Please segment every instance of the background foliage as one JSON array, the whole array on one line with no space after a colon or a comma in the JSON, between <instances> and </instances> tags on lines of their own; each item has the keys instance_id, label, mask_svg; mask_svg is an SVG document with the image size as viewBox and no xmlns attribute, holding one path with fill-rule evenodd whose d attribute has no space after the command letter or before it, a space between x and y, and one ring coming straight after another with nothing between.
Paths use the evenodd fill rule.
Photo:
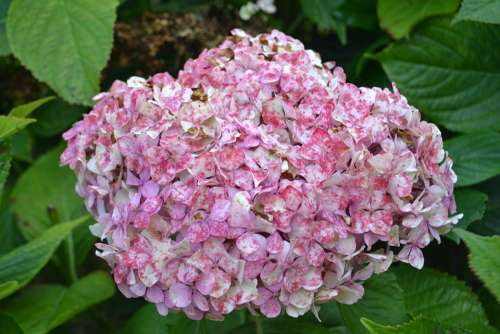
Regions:
<instances>
[{"instance_id":1,"label":"background foliage","mask_svg":"<svg viewBox=\"0 0 500 334\"><path fill-rule=\"evenodd\" d=\"M241 20L237 10L247 2L236 0L0 0L0 333L7 333L266 333L480 333L498 333L500 326L500 84L500 0L316 0L276 1L277 11L274 15L258 13L248 21ZM310 314L300 319L282 318L270 320L242 311L233 312L224 322L192 321L179 314L159 316L154 307L138 300L127 300L118 293L104 263L90 254L95 241L87 230L91 221L74 189L75 179L71 172L58 166L62 132L89 110L92 96L108 87L113 80L165 71L175 74L187 58L194 57L204 48L216 46L234 26L256 33L276 28L302 40L307 47L320 52L324 60L335 60L344 67L351 81L359 85L389 87L391 80L423 114L424 118L439 125L446 140L445 146L455 163L454 168L458 175L456 195L458 209L465 217L441 242L425 249L426 269L419 271L400 265L366 282L364 299L352 306L331 303L320 306L320 323Z\"/></svg>"}]
</instances>

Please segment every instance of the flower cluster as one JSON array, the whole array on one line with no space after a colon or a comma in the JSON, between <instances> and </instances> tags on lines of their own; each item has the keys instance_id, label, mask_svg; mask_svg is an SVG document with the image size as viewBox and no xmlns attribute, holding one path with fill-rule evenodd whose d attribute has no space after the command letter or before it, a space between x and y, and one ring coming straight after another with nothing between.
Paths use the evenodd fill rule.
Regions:
<instances>
[{"instance_id":1,"label":"flower cluster","mask_svg":"<svg viewBox=\"0 0 500 334\"><path fill-rule=\"evenodd\" d=\"M164 72L147 79L132 77L126 82L116 81L108 92L97 95L94 109L63 135L69 145L61 157L62 164L70 166L78 176L77 191L98 223L91 227L92 232L107 243L97 243L97 254L109 263L119 289L126 297L144 297L164 315L170 310L181 310L193 319L220 319L237 307L259 311L267 317L277 317L282 311L295 318L308 311L317 312L320 303L333 300L350 305L363 296L362 282L375 273L384 272L396 259L421 269L424 260L421 249L450 229L460 216L455 213L453 185L456 179L437 127L420 119L420 115L397 90L358 87L347 82L343 70L332 62L322 63L320 57L296 40L277 31L252 37L239 30L235 30L218 48L206 50L196 59L187 61L177 80Z\"/></svg>"}]
</instances>

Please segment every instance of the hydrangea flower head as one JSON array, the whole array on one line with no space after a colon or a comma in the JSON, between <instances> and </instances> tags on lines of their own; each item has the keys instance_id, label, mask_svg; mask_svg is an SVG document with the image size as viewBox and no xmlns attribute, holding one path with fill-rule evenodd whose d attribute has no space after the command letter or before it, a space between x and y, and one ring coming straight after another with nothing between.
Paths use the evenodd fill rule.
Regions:
<instances>
[{"instance_id":1,"label":"hydrangea flower head","mask_svg":"<svg viewBox=\"0 0 500 334\"><path fill-rule=\"evenodd\" d=\"M253 37L234 29L233 35L216 48L203 51L197 59L187 61L177 79L164 72L146 79L132 77L126 82L116 81L109 91L98 95L93 110L63 135L68 145L61 157L62 163L71 167L78 176L77 191L98 223L90 228L100 239L97 254L108 262L120 291L127 297L142 297L155 304L160 314L180 309L192 319L220 319L237 308L247 308L271 318L286 312L289 316L297 317L309 311L317 312L321 303L333 300L347 304L353 304L363 296L363 282L374 274L386 271L393 261L402 261L420 269L424 262L421 249L450 229L460 216L455 214L453 185L456 180L451 161L444 150L440 132L435 125L421 120L420 115L397 90L358 87L347 82L343 70L332 62L323 64L318 54L304 48L301 42L277 31Z\"/></svg>"}]
</instances>

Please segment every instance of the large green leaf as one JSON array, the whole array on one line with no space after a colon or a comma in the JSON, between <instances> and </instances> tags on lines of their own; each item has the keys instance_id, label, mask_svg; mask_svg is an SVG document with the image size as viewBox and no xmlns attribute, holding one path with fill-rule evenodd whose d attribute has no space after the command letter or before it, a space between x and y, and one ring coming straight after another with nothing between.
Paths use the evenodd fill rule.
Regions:
<instances>
[{"instance_id":1,"label":"large green leaf","mask_svg":"<svg viewBox=\"0 0 500 334\"><path fill-rule=\"evenodd\" d=\"M13 53L24 65L30 69L35 77L41 81L45 82L66 100L73 103L90 104L90 99L99 89L99 73L105 65L111 51L113 36L113 25L116 18L115 10L118 3L116 0L46 0L42 1L22 0L12 0L7 21L7 30L9 42Z\"/></svg>"},{"instance_id":2,"label":"large green leaf","mask_svg":"<svg viewBox=\"0 0 500 334\"><path fill-rule=\"evenodd\" d=\"M38 238L0 257L0 283L3 283L12 281L17 282L16 290L27 284L45 265L49 260L54 252L62 241L68 236L72 229L85 221L89 218L86 216L79 219L69 222L56 225L42 233ZM11 290L5 296L15 291Z\"/></svg>"},{"instance_id":3,"label":"large green leaf","mask_svg":"<svg viewBox=\"0 0 500 334\"><path fill-rule=\"evenodd\" d=\"M76 178L71 170L59 166L59 157L63 147L59 147L42 156L28 169L19 178L12 192L13 203L12 207L18 218L19 228L25 238L30 240L52 225L54 218L58 221L67 221L81 216L86 213L82 200L75 191ZM89 233L87 225L82 225L74 230L67 242L71 245L66 245L66 251L61 254L68 265L62 263L63 259L56 258L56 263L63 269L70 269L69 275L74 279L74 273L76 269L85 259L94 242L94 237ZM51 218L47 212L53 213Z\"/></svg>"},{"instance_id":4,"label":"large green leaf","mask_svg":"<svg viewBox=\"0 0 500 334\"><path fill-rule=\"evenodd\" d=\"M11 163L12 158L11 151L11 146L6 142L0 142L0 199L1 201L4 185L9 174Z\"/></svg>"},{"instance_id":5,"label":"large green leaf","mask_svg":"<svg viewBox=\"0 0 500 334\"><path fill-rule=\"evenodd\" d=\"M488 320L484 311L478 299L464 283L446 274L427 269L419 271L405 266L394 269L399 283L404 292L404 298L406 309L413 317L422 317L436 321L441 324L459 327L469 330L476 334L486 333L487 334L496 332L488 325Z\"/></svg>"},{"instance_id":6,"label":"large green leaf","mask_svg":"<svg viewBox=\"0 0 500 334\"><path fill-rule=\"evenodd\" d=\"M375 56L382 64L390 79L395 82L403 94L431 120L455 131L465 131L482 130L487 128L500 129L500 114L497 109L500 98L500 49L497 44L500 39L500 26L471 22L462 22L451 26L448 18L433 18L417 26L408 39L398 41Z\"/></svg>"},{"instance_id":7,"label":"large green leaf","mask_svg":"<svg viewBox=\"0 0 500 334\"><path fill-rule=\"evenodd\" d=\"M213 321L209 320L205 321L205 327L208 333L220 334L224 334L229 333L246 323L246 322L250 315L248 314L247 310L243 309L241 310L237 310L228 315L226 315L223 322L217 321Z\"/></svg>"},{"instance_id":8,"label":"large green leaf","mask_svg":"<svg viewBox=\"0 0 500 334\"><path fill-rule=\"evenodd\" d=\"M24 242L22 236L19 231L15 222L14 215L11 211L11 207L7 205L9 203L4 203L4 206L0 206L0 255L6 254Z\"/></svg>"},{"instance_id":9,"label":"large green leaf","mask_svg":"<svg viewBox=\"0 0 500 334\"><path fill-rule=\"evenodd\" d=\"M26 333L35 334L43 334L71 319L77 314L91 306L101 302L111 297L115 291L115 286L109 274L102 272L94 272L84 277L77 281L69 287L65 287L61 285L36 285L26 288L17 296L9 300L6 304L1 307L2 311L12 316L23 329Z\"/></svg>"},{"instance_id":10,"label":"large green leaf","mask_svg":"<svg viewBox=\"0 0 500 334\"><path fill-rule=\"evenodd\" d=\"M7 37L6 28L6 22L8 9L10 4L11 0L1 0L0 3L0 56L3 56L7 55L11 52L10 49Z\"/></svg>"},{"instance_id":11,"label":"large green leaf","mask_svg":"<svg viewBox=\"0 0 500 334\"><path fill-rule=\"evenodd\" d=\"M156 333L161 334L165 333L174 334L195 333L225 334L230 332L243 325L246 319L246 310L237 310L225 316L224 321L213 321L205 319L200 321L194 321L186 317L184 314L171 312L166 316L159 315L154 305L149 304L142 307L135 313L116 334L145 334Z\"/></svg>"},{"instance_id":12,"label":"large green leaf","mask_svg":"<svg viewBox=\"0 0 500 334\"><path fill-rule=\"evenodd\" d=\"M254 317L244 325L235 329L229 333L234 334L252 334L256 333L265 334L276 334L280 333L295 334L301 334L305 333L310 334L335 334L346 333L340 330L323 327L319 322L311 322L301 318L295 319L288 317L281 317L277 319L269 319L262 317ZM176 334L185 333L191 333L187 331L185 332L176 332Z\"/></svg>"},{"instance_id":13,"label":"large green leaf","mask_svg":"<svg viewBox=\"0 0 500 334\"><path fill-rule=\"evenodd\" d=\"M172 315L164 316L160 315L156 309L155 305L147 304L134 313L126 322L123 328L121 328L116 334L162 334L167 333L167 325L171 320Z\"/></svg>"},{"instance_id":14,"label":"large green leaf","mask_svg":"<svg viewBox=\"0 0 500 334\"><path fill-rule=\"evenodd\" d=\"M408 320L403 297L403 291L398 284L396 277L393 273L387 272L375 276L366 281L364 285L365 290L365 294L361 300L352 305L339 305L340 312L347 328L353 333L368 333L359 320L364 317L385 325L392 325L401 323Z\"/></svg>"},{"instance_id":15,"label":"large green leaf","mask_svg":"<svg viewBox=\"0 0 500 334\"><path fill-rule=\"evenodd\" d=\"M85 212L82 199L75 193L76 178L70 169L59 167L59 157L62 151L62 147L59 147L43 155L30 166L19 178L14 188L11 196L13 201L12 206L20 221L20 229L23 234L29 241L49 227L52 223L48 214L48 210L56 210L60 221L67 221L82 216Z\"/></svg>"},{"instance_id":16,"label":"large green leaf","mask_svg":"<svg viewBox=\"0 0 500 334\"><path fill-rule=\"evenodd\" d=\"M361 321L370 334L438 334L442 333L457 334L474 334L470 331L457 328L452 328L438 324L437 322L431 320L420 318L414 319L404 324L389 326L380 324L365 318L364 317Z\"/></svg>"},{"instance_id":17,"label":"large green leaf","mask_svg":"<svg viewBox=\"0 0 500 334\"><path fill-rule=\"evenodd\" d=\"M500 329L500 317L497 315L500 314L500 304L493 294L491 294L487 288L481 288L477 293L480 300L484 308L490 322L493 327Z\"/></svg>"},{"instance_id":18,"label":"large green leaf","mask_svg":"<svg viewBox=\"0 0 500 334\"><path fill-rule=\"evenodd\" d=\"M483 218L486 208L486 203L488 199L487 195L479 191L472 189L459 189L455 191L455 198L458 212L462 213L463 217L458 223L455 227L465 229L472 223ZM446 235L453 240L458 243L460 239L453 230Z\"/></svg>"},{"instance_id":19,"label":"large green leaf","mask_svg":"<svg viewBox=\"0 0 500 334\"><path fill-rule=\"evenodd\" d=\"M0 333L7 334L24 334L23 330L11 316L7 314L1 314L0 312Z\"/></svg>"},{"instance_id":20,"label":"large green leaf","mask_svg":"<svg viewBox=\"0 0 500 334\"><path fill-rule=\"evenodd\" d=\"M500 22L500 1L496 0L463 0L459 13L455 16L454 21L470 20L488 23L499 24Z\"/></svg>"},{"instance_id":21,"label":"large green leaf","mask_svg":"<svg viewBox=\"0 0 500 334\"><path fill-rule=\"evenodd\" d=\"M400 38L408 35L411 29L419 22L429 17L444 14L453 13L458 7L460 0L442 0L438 1L432 0L378 0L377 12L380 22L380 26L396 39Z\"/></svg>"},{"instance_id":22,"label":"large green leaf","mask_svg":"<svg viewBox=\"0 0 500 334\"><path fill-rule=\"evenodd\" d=\"M500 134L495 132L487 131L461 135L448 140L444 144L446 149L449 153L453 161L453 168L458 177L457 186L463 186L475 184L500 174L500 144Z\"/></svg>"},{"instance_id":23,"label":"large green leaf","mask_svg":"<svg viewBox=\"0 0 500 334\"><path fill-rule=\"evenodd\" d=\"M480 236L464 230L457 229L456 232L465 242L469 249L469 264L472 269L483 282L485 285L496 297L500 302L500 236L486 237Z\"/></svg>"},{"instance_id":24,"label":"large green leaf","mask_svg":"<svg viewBox=\"0 0 500 334\"><path fill-rule=\"evenodd\" d=\"M32 136L28 129L24 129L13 135L10 139L12 150L12 159L17 160L28 162L32 162L33 152L33 147L34 141Z\"/></svg>"}]
</instances>

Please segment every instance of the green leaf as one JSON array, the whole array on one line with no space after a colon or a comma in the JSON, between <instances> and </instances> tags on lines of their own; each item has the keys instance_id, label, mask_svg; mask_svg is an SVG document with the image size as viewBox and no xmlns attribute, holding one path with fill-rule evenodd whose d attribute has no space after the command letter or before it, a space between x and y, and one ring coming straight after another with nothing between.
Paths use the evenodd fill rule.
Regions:
<instances>
[{"instance_id":1,"label":"green leaf","mask_svg":"<svg viewBox=\"0 0 500 334\"><path fill-rule=\"evenodd\" d=\"M464 186L476 184L480 182L500 174L500 145L497 144L500 142L500 134L495 132L487 131L461 135L448 140L444 144L445 148L449 153L453 161L453 169L458 177L457 186Z\"/></svg>"},{"instance_id":2,"label":"green leaf","mask_svg":"<svg viewBox=\"0 0 500 334\"><path fill-rule=\"evenodd\" d=\"M11 0L1 0L0 3L0 56L5 56L11 53L7 37L6 28L7 13Z\"/></svg>"},{"instance_id":3,"label":"green leaf","mask_svg":"<svg viewBox=\"0 0 500 334\"><path fill-rule=\"evenodd\" d=\"M310 322L301 318L295 319L288 317L281 317L277 319L268 319L261 316L252 317L248 323L230 332L232 334L252 334L256 333L265 334L276 334L280 333L295 334L301 334L305 333L310 334L331 334L340 333L338 330L330 329L323 326L318 322ZM182 332L186 334L190 332Z\"/></svg>"},{"instance_id":4,"label":"green leaf","mask_svg":"<svg viewBox=\"0 0 500 334\"><path fill-rule=\"evenodd\" d=\"M398 284L395 274L387 272L382 274L374 276L364 283L365 294L361 300L352 305L345 305L339 304L340 312L347 328L353 333L368 333L360 322L360 318L365 317L386 325L398 324L408 320L403 297L403 291Z\"/></svg>"},{"instance_id":5,"label":"green leaf","mask_svg":"<svg viewBox=\"0 0 500 334\"><path fill-rule=\"evenodd\" d=\"M118 331L117 334L162 334L167 333L167 326L172 316L170 313L168 316L161 316L157 311L155 305L147 304L142 307L137 311L128 319L123 328Z\"/></svg>"},{"instance_id":6,"label":"green leaf","mask_svg":"<svg viewBox=\"0 0 500 334\"><path fill-rule=\"evenodd\" d=\"M6 254L24 242L15 222L14 216L9 205L6 203L4 203L3 207L0 207L0 255Z\"/></svg>"},{"instance_id":7,"label":"green leaf","mask_svg":"<svg viewBox=\"0 0 500 334\"><path fill-rule=\"evenodd\" d=\"M43 334L71 319L77 314L83 311L91 306L101 302L111 297L115 291L115 285L109 274L102 272L94 272L82 278L69 287L65 287L61 285L36 285L26 288L17 296L11 299L2 307L2 311L12 316L23 329L26 333Z\"/></svg>"},{"instance_id":8,"label":"green leaf","mask_svg":"<svg viewBox=\"0 0 500 334\"><path fill-rule=\"evenodd\" d=\"M465 242L469 249L469 264L472 269L485 285L496 297L500 302L500 236L486 237L480 236L464 230L457 229L456 232Z\"/></svg>"},{"instance_id":9,"label":"green leaf","mask_svg":"<svg viewBox=\"0 0 500 334\"><path fill-rule=\"evenodd\" d=\"M10 169L11 165L12 156L11 153L11 148L9 144L4 142L0 142L0 200L2 197L2 195L5 183L9 174Z\"/></svg>"},{"instance_id":10,"label":"green leaf","mask_svg":"<svg viewBox=\"0 0 500 334\"><path fill-rule=\"evenodd\" d=\"M376 29L378 22L376 15L376 0L337 0L338 4L335 11L333 11L333 16L338 20L344 23L348 26L370 30Z\"/></svg>"},{"instance_id":11,"label":"green leaf","mask_svg":"<svg viewBox=\"0 0 500 334\"><path fill-rule=\"evenodd\" d=\"M56 225L43 233L36 239L0 257L0 283L12 281L16 281L18 285L16 289L20 288L27 284L45 265L49 260L54 252L62 241L68 236L72 229L87 220L89 216L85 216L73 221Z\"/></svg>"},{"instance_id":12,"label":"green leaf","mask_svg":"<svg viewBox=\"0 0 500 334\"><path fill-rule=\"evenodd\" d=\"M83 113L87 110L87 108L80 106L70 104L60 99L57 99L49 102L35 111L33 117L38 121L31 126L29 130L38 136L43 137L50 137L59 135L70 127L73 123L81 118Z\"/></svg>"},{"instance_id":13,"label":"green leaf","mask_svg":"<svg viewBox=\"0 0 500 334\"><path fill-rule=\"evenodd\" d=\"M26 118L22 118L0 115L0 141L18 132L31 123L35 122L35 119Z\"/></svg>"},{"instance_id":14,"label":"green leaf","mask_svg":"<svg viewBox=\"0 0 500 334\"><path fill-rule=\"evenodd\" d=\"M346 44L347 40L346 31L346 27L345 23L338 20L334 15L335 11L337 10L338 6L341 1L335 0L330 1L314 0L301 0L301 4L302 10L305 16L310 20L316 24L320 30L335 30L342 44Z\"/></svg>"},{"instance_id":15,"label":"green leaf","mask_svg":"<svg viewBox=\"0 0 500 334\"><path fill-rule=\"evenodd\" d=\"M487 195L479 191L471 189L459 189L454 192L457 207L457 211L463 214L463 217L454 228L459 228L466 229L471 223L481 219L486 211L486 203L488 199ZM456 234L453 230L446 235L457 243L459 243L460 238Z\"/></svg>"},{"instance_id":16,"label":"green leaf","mask_svg":"<svg viewBox=\"0 0 500 334\"><path fill-rule=\"evenodd\" d=\"M16 184L11 195L13 202L12 207L18 218L19 229L26 239L31 240L49 227L55 222L67 221L81 216L86 213L82 200L75 191L76 178L71 170L59 166L59 157L63 147L59 147L42 156L37 160L21 175ZM95 238L89 232L87 224L76 228L65 243L64 252L58 252L54 259L56 264L63 270L69 270L67 274L70 279L74 279L77 267L83 263L94 242ZM50 211L52 217L48 216Z\"/></svg>"},{"instance_id":17,"label":"green leaf","mask_svg":"<svg viewBox=\"0 0 500 334\"><path fill-rule=\"evenodd\" d=\"M10 138L12 149L12 155L13 159L28 162L32 162L33 146L33 139L28 129L24 129L14 135Z\"/></svg>"},{"instance_id":18,"label":"green leaf","mask_svg":"<svg viewBox=\"0 0 500 334\"><path fill-rule=\"evenodd\" d=\"M318 315L321 320L322 324L327 327L331 327L340 326L344 324L340 310L339 303L334 301L333 301L319 305L319 310ZM307 312L302 318L313 322L317 320L315 316L312 312Z\"/></svg>"},{"instance_id":19,"label":"green leaf","mask_svg":"<svg viewBox=\"0 0 500 334\"><path fill-rule=\"evenodd\" d=\"M436 322L431 320L421 318L417 318L401 325L391 326L383 325L362 317L361 321L370 334L437 334L441 333L458 334L474 334L471 332L466 330L440 325Z\"/></svg>"},{"instance_id":20,"label":"green leaf","mask_svg":"<svg viewBox=\"0 0 500 334\"><path fill-rule=\"evenodd\" d=\"M17 290L19 283L16 281L7 281L3 283L0 283L0 299L1 299L11 294L12 293L16 290Z\"/></svg>"},{"instance_id":21,"label":"green leaf","mask_svg":"<svg viewBox=\"0 0 500 334\"><path fill-rule=\"evenodd\" d=\"M429 17L438 15L451 13L455 12L461 0L442 0L438 1L432 0L378 0L377 11L381 28L385 30L392 36L397 39L407 36L412 28L419 22Z\"/></svg>"},{"instance_id":22,"label":"green leaf","mask_svg":"<svg viewBox=\"0 0 500 334\"><path fill-rule=\"evenodd\" d=\"M497 44L500 39L500 26L471 22L463 22L450 26L449 18L441 18L428 19L414 30L408 39L398 41L374 57L379 60L390 79L396 83L403 94L408 98L409 102L421 110L427 118L451 130L468 132L476 130L493 129L500 129L500 114L498 110L498 102L500 98L500 49Z\"/></svg>"},{"instance_id":23,"label":"green leaf","mask_svg":"<svg viewBox=\"0 0 500 334\"><path fill-rule=\"evenodd\" d=\"M225 316L224 321L220 322L220 321L205 320L205 327L208 333L220 334L224 334L229 333L239 327L246 323L247 319L250 316L245 308L240 310L236 310L229 314Z\"/></svg>"},{"instance_id":24,"label":"green leaf","mask_svg":"<svg viewBox=\"0 0 500 334\"><path fill-rule=\"evenodd\" d=\"M500 314L500 304L494 296L490 293L488 289L482 287L478 292L479 298L484 308L490 322L493 327L500 329L500 317L497 316Z\"/></svg>"},{"instance_id":25,"label":"green leaf","mask_svg":"<svg viewBox=\"0 0 500 334\"><path fill-rule=\"evenodd\" d=\"M455 22L466 20L476 21L495 24L500 24L500 2L497 0L463 0L459 13L455 16L454 21Z\"/></svg>"},{"instance_id":26,"label":"green leaf","mask_svg":"<svg viewBox=\"0 0 500 334\"><path fill-rule=\"evenodd\" d=\"M61 96L69 102L81 104L90 104L92 96L96 94L99 88L99 74L105 65L111 51L113 36L113 25L116 18L115 10L118 4L117 0L46 0L42 1L22 0L12 0L7 21L7 30L9 42L13 53L33 74L37 79L46 83Z\"/></svg>"},{"instance_id":27,"label":"green leaf","mask_svg":"<svg viewBox=\"0 0 500 334\"><path fill-rule=\"evenodd\" d=\"M17 106L11 110L8 116L0 115L0 141L7 137L12 135L18 132L31 123L35 122L35 119L30 118L26 118L30 113L40 106L54 98L52 97L48 97L33 101L29 103Z\"/></svg>"},{"instance_id":28,"label":"green leaf","mask_svg":"<svg viewBox=\"0 0 500 334\"><path fill-rule=\"evenodd\" d=\"M55 97L51 96L50 97L46 97L21 105L15 107L10 111L9 116L11 116L21 118L25 118L28 116L35 110L44 104L54 99L54 98Z\"/></svg>"},{"instance_id":29,"label":"green leaf","mask_svg":"<svg viewBox=\"0 0 500 334\"><path fill-rule=\"evenodd\" d=\"M12 207L19 219L19 226L21 231L26 239L31 240L52 225L48 212L49 209L56 210L60 221L67 221L82 216L86 212L84 208L82 199L75 193L76 178L71 170L59 167L59 157L62 151L62 147L59 147L43 155L30 166L19 178L15 186L11 195L13 202Z\"/></svg>"},{"instance_id":30,"label":"green leaf","mask_svg":"<svg viewBox=\"0 0 500 334\"><path fill-rule=\"evenodd\" d=\"M225 316L223 321L213 321L206 319L199 321L194 321L188 318L183 313L170 313L166 316L159 315L154 305L147 305L140 308L127 322L124 327L117 332L117 334L145 334L156 333L161 334L165 333L174 334L182 334L187 333L198 334L205 333L224 334L229 333L244 324L246 319L246 310L237 310Z\"/></svg>"},{"instance_id":31,"label":"green leaf","mask_svg":"<svg viewBox=\"0 0 500 334\"><path fill-rule=\"evenodd\" d=\"M487 236L490 235L500 235L500 175L478 185L477 188L488 195L488 200L485 214L481 221L478 223L470 226L469 230L474 233Z\"/></svg>"},{"instance_id":32,"label":"green leaf","mask_svg":"<svg viewBox=\"0 0 500 334\"><path fill-rule=\"evenodd\" d=\"M404 266L395 269L399 284L404 292L404 298L406 309L413 317L422 317L436 321L441 324L463 328L471 331L475 334L485 333L487 334L496 332L488 325L488 320L484 311L476 295L462 282L449 275L428 269L418 270Z\"/></svg>"},{"instance_id":33,"label":"green leaf","mask_svg":"<svg viewBox=\"0 0 500 334\"><path fill-rule=\"evenodd\" d=\"M0 333L7 334L24 334L23 330L22 329L12 317L6 314L1 314L0 312Z\"/></svg>"}]
</instances>

